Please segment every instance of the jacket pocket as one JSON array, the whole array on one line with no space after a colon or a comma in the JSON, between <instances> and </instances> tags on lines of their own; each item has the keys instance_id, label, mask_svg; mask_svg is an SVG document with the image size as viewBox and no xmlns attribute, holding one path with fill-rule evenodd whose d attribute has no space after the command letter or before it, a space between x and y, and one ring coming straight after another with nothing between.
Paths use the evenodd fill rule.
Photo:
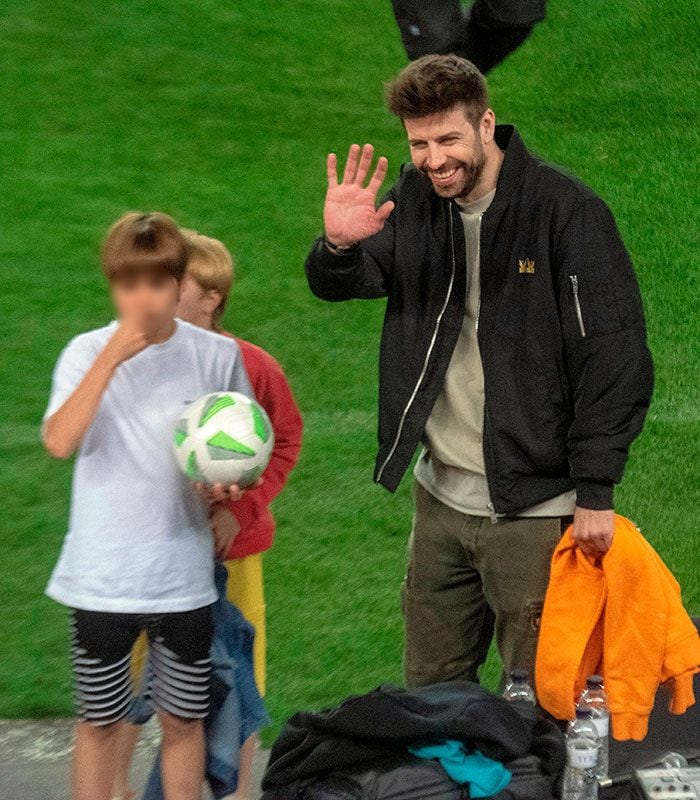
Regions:
<instances>
[{"instance_id":1,"label":"jacket pocket","mask_svg":"<svg viewBox=\"0 0 700 800\"><path fill-rule=\"evenodd\" d=\"M572 292L574 305L580 333L583 339L586 337L586 331L580 302L578 276L575 274L569 275Z\"/></svg>"}]
</instances>

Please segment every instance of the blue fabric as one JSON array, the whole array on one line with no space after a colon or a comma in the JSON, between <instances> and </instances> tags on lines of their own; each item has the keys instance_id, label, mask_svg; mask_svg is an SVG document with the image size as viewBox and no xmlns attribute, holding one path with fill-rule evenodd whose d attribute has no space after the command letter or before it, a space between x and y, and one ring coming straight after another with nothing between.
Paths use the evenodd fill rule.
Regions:
<instances>
[{"instance_id":1,"label":"blue fabric","mask_svg":"<svg viewBox=\"0 0 700 800\"><path fill-rule=\"evenodd\" d=\"M431 759L438 759L448 775L459 784L469 784L470 797L475 798L489 797L503 790L511 781L511 772L500 762L486 757L476 750L470 752L465 747L464 743L453 740L447 740L438 744L409 747L409 751L420 758Z\"/></svg>"},{"instance_id":2,"label":"blue fabric","mask_svg":"<svg viewBox=\"0 0 700 800\"><path fill-rule=\"evenodd\" d=\"M221 798L237 789L240 747L253 733L268 724L270 720L255 682L253 663L254 628L226 598L227 571L223 565L217 562L215 572L218 599L212 608L213 620L211 703L210 711L204 722L206 741L206 779L215 798ZM161 778L161 754L159 749L142 800L165 800ZM137 699L130 717L135 722L144 723L154 711L146 695Z\"/></svg>"}]
</instances>

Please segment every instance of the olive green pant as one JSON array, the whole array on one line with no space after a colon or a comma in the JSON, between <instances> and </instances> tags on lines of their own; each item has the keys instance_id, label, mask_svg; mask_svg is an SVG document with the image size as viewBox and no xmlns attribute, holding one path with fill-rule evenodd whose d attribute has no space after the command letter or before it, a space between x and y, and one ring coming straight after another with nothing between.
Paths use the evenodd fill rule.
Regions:
<instances>
[{"instance_id":1,"label":"olive green pant","mask_svg":"<svg viewBox=\"0 0 700 800\"><path fill-rule=\"evenodd\" d=\"M401 593L405 632L404 645L404 671L407 686L412 687L456 679L478 681L478 673L485 660L494 634L503 665L500 688L509 671L515 668L527 668L533 681L539 623L548 582L551 557L571 517L521 517L503 518L493 523L490 518L464 514L447 506L414 481L415 514L407 551L407 568Z\"/></svg>"}]
</instances>

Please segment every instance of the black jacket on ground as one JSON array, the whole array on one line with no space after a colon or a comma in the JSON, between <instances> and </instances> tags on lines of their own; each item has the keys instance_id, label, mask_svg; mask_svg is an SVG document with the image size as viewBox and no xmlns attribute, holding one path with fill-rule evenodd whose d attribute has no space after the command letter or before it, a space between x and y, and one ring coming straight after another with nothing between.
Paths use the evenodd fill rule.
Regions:
<instances>
[{"instance_id":1,"label":"black jacket on ground","mask_svg":"<svg viewBox=\"0 0 700 800\"><path fill-rule=\"evenodd\" d=\"M436 759L426 760L411 756L404 756L375 765L338 770L293 789L298 794L277 793L273 790L264 800L270 800L270 794L277 800L468 800L471 796L469 785L455 782ZM560 784L553 777L544 773L537 756L526 756L507 763L512 777L507 787L491 796L491 800L555 800L561 794L555 786Z\"/></svg>"},{"instance_id":2,"label":"black jacket on ground","mask_svg":"<svg viewBox=\"0 0 700 800\"><path fill-rule=\"evenodd\" d=\"M288 720L272 748L269 763L263 779L264 800L281 800L289 798L334 797L330 790L335 784L337 796L342 797L341 788L354 780L361 786L398 767L402 763L416 762L407 753L407 746L451 739L461 741L488 757L502 762L525 780L542 777L550 788L561 775L565 758L564 738L557 725L528 703L522 701L510 702L475 683L463 681L453 681L407 690L391 684L384 684L368 694L348 698L337 707L317 712L298 712ZM308 788L321 777L329 794L309 793ZM537 756L536 770L531 760L528 756Z\"/></svg>"},{"instance_id":3,"label":"black jacket on ground","mask_svg":"<svg viewBox=\"0 0 700 800\"><path fill-rule=\"evenodd\" d=\"M653 364L647 345L643 307L634 269L607 204L580 181L529 154L514 126L498 125L495 140L505 153L493 202L482 217L480 247L481 300L478 333L485 383L484 460L494 512L510 515L575 487L578 505L590 508L612 508L613 485L621 480L630 445L641 430L653 389ZM379 445L374 480L394 492L410 463L442 384L463 322L467 285L465 235L456 202L438 197L427 176L408 163L385 198L397 204L382 230L342 255L332 254L318 238L305 262L308 283L315 296L329 301L387 297L379 359Z\"/></svg>"}]
</instances>

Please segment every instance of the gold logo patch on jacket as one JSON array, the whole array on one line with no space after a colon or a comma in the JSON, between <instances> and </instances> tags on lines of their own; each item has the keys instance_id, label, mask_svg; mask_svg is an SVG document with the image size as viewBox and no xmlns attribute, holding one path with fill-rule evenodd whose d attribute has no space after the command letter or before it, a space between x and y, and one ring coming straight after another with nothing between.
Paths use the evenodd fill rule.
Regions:
<instances>
[{"instance_id":1,"label":"gold logo patch on jacket","mask_svg":"<svg viewBox=\"0 0 700 800\"><path fill-rule=\"evenodd\" d=\"M531 274L535 272L535 261L528 258L529 259L519 260L519 273L527 273Z\"/></svg>"}]
</instances>

